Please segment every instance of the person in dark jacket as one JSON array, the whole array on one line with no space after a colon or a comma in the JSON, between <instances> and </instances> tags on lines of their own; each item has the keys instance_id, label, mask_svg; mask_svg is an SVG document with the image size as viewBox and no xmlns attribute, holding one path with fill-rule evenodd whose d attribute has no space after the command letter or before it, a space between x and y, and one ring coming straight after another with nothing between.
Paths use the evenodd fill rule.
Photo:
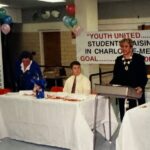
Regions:
<instances>
[{"instance_id":1,"label":"person in dark jacket","mask_svg":"<svg viewBox=\"0 0 150 150\"><path fill-rule=\"evenodd\" d=\"M33 80L35 79L37 80L41 78L42 78L42 74L39 66L33 59L32 61L32 55L31 53L27 51L23 51L20 56L19 59L16 64L16 70L15 75L16 73L16 79L17 89L20 90L33 90L34 86Z\"/></svg>"},{"instance_id":2,"label":"person in dark jacket","mask_svg":"<svg viewBox=\"0 0 150 150\"><path fill-rule=\"evenodd\" d=\"M129 39L123 39L120 41L120 45L122 53L122 55L117 57L115 61L114 69L113 74L113 78L111 82L110 83L112 84L116 84L124 86L129 86L135 88L137 94L142 94L142 98L138 99L139 104L141 104L145 103L145 97L144 93L146 84L148 79L147 78L147 73L144 56L141 55L136 53L133 53L133 42L132 40L128 38ZM119 99L119 105L121 121L123 119L124 113L124 106L125 100L123 99ZM134 100L128 100L129 105L129 109L130 109L136 106L136 101Z\"/></svg>"}]
</instances>

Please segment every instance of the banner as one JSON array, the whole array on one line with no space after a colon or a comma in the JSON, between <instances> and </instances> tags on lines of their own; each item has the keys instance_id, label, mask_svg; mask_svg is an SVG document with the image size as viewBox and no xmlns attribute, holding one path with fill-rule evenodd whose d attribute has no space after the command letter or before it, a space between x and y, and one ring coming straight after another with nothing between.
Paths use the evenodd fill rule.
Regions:
<instances>
[{"instance_id":1,"label":"banner","mask_svg":"<svg viewBox=\"0 0 150 150\"><path fill-rule=\"evenodd\" d=\"M116 31L96 32L92 32L84 33L79 37L78 37L76 42L77 50L77 60L82 64L114 64L117 56L121 55L121 50L119 45L119 41L124 38L131 38L133 41L134 42L133 51L142 55L145 56L145 60L146 64L150 64L150 30L136 30L132 31Z\"/></svg>"}]
</instances>

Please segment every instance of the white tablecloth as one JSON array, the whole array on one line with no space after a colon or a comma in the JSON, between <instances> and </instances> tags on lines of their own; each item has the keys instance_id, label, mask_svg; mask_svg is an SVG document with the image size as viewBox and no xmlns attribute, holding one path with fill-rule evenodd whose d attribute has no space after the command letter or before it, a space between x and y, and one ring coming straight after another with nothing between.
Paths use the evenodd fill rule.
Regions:
<instances>
[{"instance_id":1,"label":"white tablecloth","mask_svg":"<svg viewBox=\"0 0 150 150\"><path fill-rule=\"evenodd\" d=\"M123 119L123 120L119 133L118 137L116 141L116 150L150 150L150 103L146 103L146 104L139 106L128 111L126 113Z\"/></svg>"},{"instance_id":2,"label":"white tablecloth","mask_svg":"<svg viewBox=\"0 0 150 150\"><path fill-rule=\"evenodd\" d=\"M10 137L10 138L34 143L54 146L66 148L73 150L93 150L93 133L90 128L93 128L95 96L93 95L88 96L86 100L79 102L73 102L58 100L36 99L35 97L29 96L22 96L17 93L11 93L4 95L0 96L0 138ZM109 130L108 129L108 101L106 98L99 96L98 108L97 121L97 128L104 136L104 132L103 123L106 128L106 135L109 139L108 134ZM118 124L112 108L111 106L112 116L111 115L112 120L112 134L116 128Z\"/></svg>"}]
</instances>

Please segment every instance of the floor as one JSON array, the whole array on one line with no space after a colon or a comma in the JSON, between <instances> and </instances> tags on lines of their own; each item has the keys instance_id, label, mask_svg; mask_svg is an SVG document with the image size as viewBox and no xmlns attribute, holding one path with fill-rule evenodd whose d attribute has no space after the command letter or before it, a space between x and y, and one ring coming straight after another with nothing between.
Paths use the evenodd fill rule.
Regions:
<instances>
[{"instance_id":1,"label":"floor","mask_svg":"<svg viewBox=\"0 0 150 150\"><path fill-rule=\"evenodd\" d=\"M19 141L10 139L9 138L5 138L0 141L0 150L68 150L66 149L65 149L53 147L48 146L40 145L33 144ZM118 132L119 131L117 131L112 138L112 143L110 143L103 138L105 137L102 137L98 132L96 135L96 145L95 150L115 150L115 142Z\"/></svg>"}]
</instances>

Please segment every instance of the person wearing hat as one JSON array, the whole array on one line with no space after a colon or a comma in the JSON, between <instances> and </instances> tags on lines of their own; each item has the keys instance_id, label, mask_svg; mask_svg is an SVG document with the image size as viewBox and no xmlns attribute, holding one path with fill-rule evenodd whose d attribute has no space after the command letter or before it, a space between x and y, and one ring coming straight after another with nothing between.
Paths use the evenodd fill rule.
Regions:
<instances>
[{"instance_id":1,"label":"person wearing hat","mask_svg":"<svg viewBox=\"0 0 150 150\"><path fill-rule=\"evenodd\" d=\"M16 84L17 90L32 90L34 87L34 83L31 81L34 79L40 79L42 78L42 74L39 66L32 58L32 54L31 53L27 51L23 51L20 56L19 59L16 64L15 74L16 80Z\"/></svg>"}]
</instances>

